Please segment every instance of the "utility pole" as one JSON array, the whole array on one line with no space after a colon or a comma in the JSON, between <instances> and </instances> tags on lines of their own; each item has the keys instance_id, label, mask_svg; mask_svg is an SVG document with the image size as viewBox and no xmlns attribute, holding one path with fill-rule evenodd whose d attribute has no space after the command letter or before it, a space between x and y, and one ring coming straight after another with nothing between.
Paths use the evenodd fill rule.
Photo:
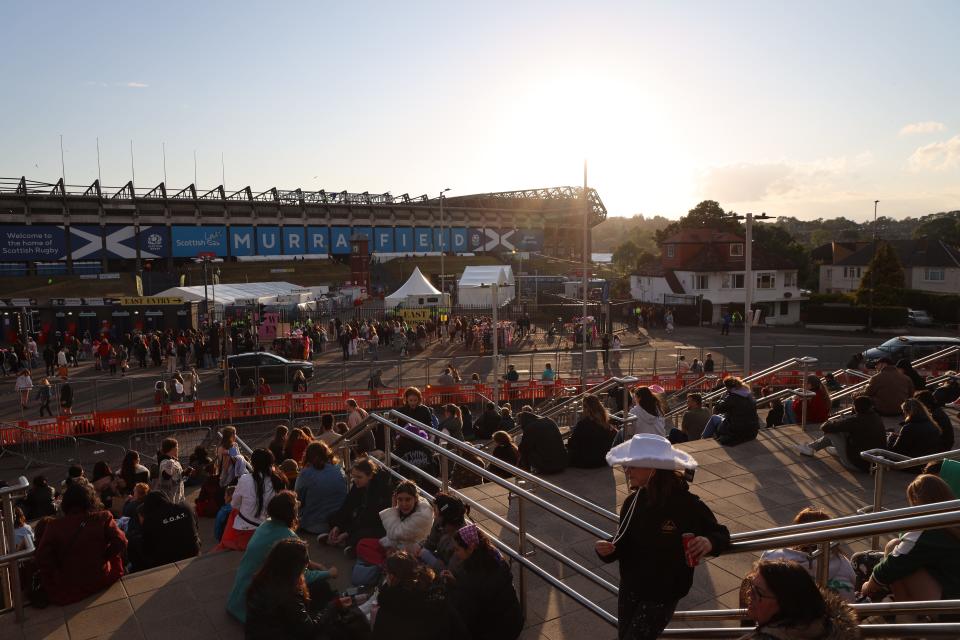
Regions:
<instances>
[{"instance_id":1,"label":"utility pole","mask_svg":"<svg viewBox=\"0 0 960 640\"><path fill-rule=\"evenodd\" d=\"M589 283L589 273L588 269L589 261L589 226L590 204L588 196L588 166L586 158L584 164L584 181L582 194L584 203L583 224L582 275L582 297L581 340L581 392L586 390L586 363L587 341L587 307Z\"/></svg>"},{"instance_id":2,"label":"utility pole","mask_svg":"<svg viewBox=\"0 0 960 640\"><path fill-rule=\"evenodd\" d=\"M745 223L745 246L744 250L745 264L745 305L744 318L745 322L744 329L744 377L750 375L751 359L752 300L753 296L752 253L752 231L753 213L747 213Z\"/></svg>"},{"instance_id":3,"label":"utility pole","mask_svg":"<svg viewBox=\"0 0 960 640\"><path fill-rule=\"evenodd\" d=\"M498 403L499 374L498 357L499 350L498 345L498 284L494 281L491 285L492 305L492 352L493 356L492 361L493 377L494 377L492 386L494 403Z\"/></svg>"},{"instance_id":4,"label":"utility pole","mask_svg":"<svg viewBox=\"0 0 960 640\"><path fill-rule=\"evenodd\" d=\"M445 293L445 244L446 246L444 235L444 216L443 205L446 192L450 191L450 188L445 188L440 193L439 199L440 201L440 236L439 240L440 248L441 285L440 289L442 294ZM441 303L443 303L443 296L441 296Z\"/></svg>"},{"instance_id":5,"label":"utility pole","mask_svg":"<svg viewBox=\"0 0 960 640\"><path fill-rule=\"evenodd\" d=\"M867 325L867 332L870 333L873 331L874 291L875 270L871 265L876 257L877 251L877 209L879 200L875 200L874 205L873 234L872 239L873 253L872 258L867 267L870 271L869 286L869 301Z\"/></svg>"}]
</instances>

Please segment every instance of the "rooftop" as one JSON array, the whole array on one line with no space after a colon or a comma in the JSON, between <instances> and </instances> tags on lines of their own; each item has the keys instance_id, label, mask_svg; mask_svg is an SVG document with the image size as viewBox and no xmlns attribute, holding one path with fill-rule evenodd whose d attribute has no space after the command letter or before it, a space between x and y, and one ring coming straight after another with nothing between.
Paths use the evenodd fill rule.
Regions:
<instances>
[{"instance_id":1,"label":"rooftop","mask_svg":"<svg viewBox=\"0 0 960 640\"><path fill-rule=\"evenodd\" d=\"M896 252L902 265L906 268L915 267L935 267L960 268L960 247L952 246L938 239L925 237L911 240L890 240L886 242L892 246ZM874 256L875 243L871 243L846 257L835 262L835 266L867 266Z\"/></svg>"}]
</instances>

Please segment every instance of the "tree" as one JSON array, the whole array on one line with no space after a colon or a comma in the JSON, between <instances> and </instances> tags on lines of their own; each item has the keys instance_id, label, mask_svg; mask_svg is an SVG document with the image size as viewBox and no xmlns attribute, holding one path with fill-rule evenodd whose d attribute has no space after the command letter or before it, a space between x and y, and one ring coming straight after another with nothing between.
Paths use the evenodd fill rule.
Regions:
<instances>
[{"instance_id":1,"label":"tree","mask_svg":"<svg viewBox=\"0 0 960 640\"><path fill-rule=\"evenodd\" d=\"M809 285L810 271L810 263L808 251L804 246L797 242L791 233L780 224L756 223L753 226L753 234L754 246L770 256L780 256L788 259L798 267L798 282L805 287Z\"/></svg>"},{"instance_id":2,"label":"tree","mask_svg":"<svg viewBox=\"0 0 960 640\"><path fill-rule=\"evenodd\" d=\"M615 265L626 271L632 270L636 267L642 251L631 239L621 244L614 250L612 258Z\"/></svg>"},{"instance_id":3,"label":"tree","mask_svg":"<svg viewBox=\"0 0 960 640\"><path fill-rule=\"evenodd\" d=\"M901 304L904 287L905 277L902 265L896 252L890 243L883 241L879 241L876 251L863 276L856 294L857 303L861 305L869 304L871 300L870 293L870 286L872 281L874 292L872 303L877 306L896 306Z\"/></svg>"},{"instance_id":4,"label":"tree","mask_svg":"<svg viewBox=\"0 0 960 640\"><path fill-rule=\"evenodd\" d=\"M920 223L914 228L913 237L918 238L927 237L941 240L949 244L960 245L960 211L954 211L943 214L935 214L931 216L925 216Z\"/></svg>"},{"instance_id":5,"label":"tree","mask_svg":"<svg viewBox=\"0 0 960 640\"><path fill-rule=\"evenodd\" d=\"M698 228L708 228L736 233L743 233L740 223L725 212L718 202L711 200L705 200L689 211L687 215L655 233L655 239L659 245L667 238L683 229Z\"/></svg>"}]
</instances>

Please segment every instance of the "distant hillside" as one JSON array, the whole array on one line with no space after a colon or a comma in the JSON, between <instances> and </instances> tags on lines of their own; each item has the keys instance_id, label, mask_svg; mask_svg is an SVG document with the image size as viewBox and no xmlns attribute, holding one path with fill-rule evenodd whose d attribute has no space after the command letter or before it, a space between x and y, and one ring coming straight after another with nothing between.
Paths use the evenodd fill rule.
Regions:
<instances>
[{"instance_id":1,"label":"distant hillside","mask_svg":"<svg viewBox=\"0 0 960 640\"><path fill-rule=\"evenodd\" d=\"M632 240L642 251L656 252L656 244L654 238L654 233L670 224L671 220L662 216L646 217L641 214L630 217L609 217L602 223L592 229L592 248L594 252L613 252L619 245L628 240Z\"/></svg>"}]
</instances>

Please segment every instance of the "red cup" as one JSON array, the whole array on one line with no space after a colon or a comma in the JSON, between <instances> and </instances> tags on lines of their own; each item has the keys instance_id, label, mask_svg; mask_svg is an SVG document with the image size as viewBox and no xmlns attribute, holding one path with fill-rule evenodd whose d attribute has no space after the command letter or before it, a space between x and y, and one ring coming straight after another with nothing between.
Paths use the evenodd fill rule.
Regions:
<instances>
[{"instance_id":1,"label":"red cup","mask_svg":"<svg viewBox=\"0 0 960 640\"><path fill-rule=\"evenodd\" d=\"M683 547L686 557L686 562L689 567L694 567L698 565L699 561L692 558L688 549L689 545L696 537L696 535L692 533L684 533L682 536L682 541Z\"/></svg>"}]
</instances>

